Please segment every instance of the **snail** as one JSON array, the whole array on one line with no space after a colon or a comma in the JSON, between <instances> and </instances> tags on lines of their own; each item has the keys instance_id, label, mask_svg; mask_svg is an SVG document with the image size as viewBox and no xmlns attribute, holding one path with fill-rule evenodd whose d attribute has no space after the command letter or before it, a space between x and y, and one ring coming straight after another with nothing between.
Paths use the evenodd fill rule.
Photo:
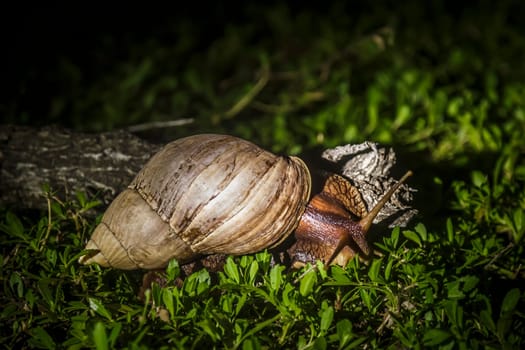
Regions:
<instances>
[{"instance_id":1,"label":"snail","mask_svg":"<svg viewBox=\"0 0 525 350\"><path fill-rule=\"evenodd\" d=\"M210 254L240 255L253 253L278 246L295 231L296 241L288 251L295 264L320 259L326 264L335 263L343 265L359 250L366 255L370 252L365 236L374 218L382 207L411 173L409 172L385 194L375 207L368 212L357 190L344 178L335 174L328 177L321 192L310 200L311 175L301 158L275 155L246 140L226 135L202 134L179 139L166 145L147 162L127 188L117 196L107 209L86 246L87 253L79 259L82 264L97 263L102 266L123 269L157 269L165 267L172 258L183 264ZM360 221L353 221L352 216L360 217Z\"/></svg>"}]
</instances>

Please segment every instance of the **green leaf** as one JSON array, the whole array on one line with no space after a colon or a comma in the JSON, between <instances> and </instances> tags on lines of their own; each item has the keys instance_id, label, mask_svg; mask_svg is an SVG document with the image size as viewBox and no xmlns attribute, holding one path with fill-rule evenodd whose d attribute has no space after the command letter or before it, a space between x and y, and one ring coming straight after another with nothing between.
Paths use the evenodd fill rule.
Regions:
<instances>
[{"instance_id":1,"label":"green leaf","mask_svg":"<svg viewBox=\"0 0 525 350\"><path fill-rule=\"evenodd\" d=\"M332 277L335 283L339 284L340 285L346 285L350 283L352 281L347 271L340 267L335 265L330 267Z\"/></svg>"},{"instance_id":2,"label":"green leaf","mask_svg":"<svg viewBox=\"0 0 525 350\"><path fill-rule=\"evenodd\" d=\"M191 275L196 275L197 281L197 290L196 288L197 295L200 295L205 292L209 290L211 282L211 278L209 272L205 269L201 269L201 270Z\"/></svg>"},{"instance_id":3,"label":"green leaf","mask_svg":"<svg viewBox=\"0 0 525 350\"><path fill-rule=\"evenodd\" d=\"M462 306L458 305L458 300L456 299L452 299L454 300L448 300L443 303L444 308L447 316L451 324L455 327L460 328L464 325L462 324L463 318L463 311Z\"/></svg>"},{"instance_id":4,"label":"green leaf","mask_svg":"<svg viewBox=\"0 0 525 350\"><path fill-rule=\"evenodd\" d=\"M337 334L339 341L339 346L340 350L342 348L352 339L353 335L352 330L352 326L351 322L347 319L343 319L339 321L338 321L336 325Z\"/></svg>"},{"instance_id":5,"label":"green leaf","mask_svg":"<svg viewBox=\"0 0 525 350\"><path fill-rule=\"evenodd\" d=\"M242 294L238 299L236 304L235 311L235 315L239 315L246 302L248 299L248 294Z\"/></svg>"},{"instance_id":6,"label":"green leaf","mask_svg":"<svg viewBox=\"0 0 525 350\"><path fill-rule=\"evenodd\" d=\"M180 274L180 267L178 261L175 259L171 259L168 264L166 270L167 283L174 281Z\"/></svg>"},{"instance_id":7,"label":"green leaf","mask_svg":"<svg viewBox=\"0 0 525 350\"><path fill-rule=\"evenodd\" d=\"M313 349L318 350L323 350L327 349L327 342L324 336L319 336L321 337L316 338L313 344Z\"/></svg>"},{"instance_id":8,"label":"green leaf","mask_svg":"<svg viewBox=\"0 0 525 350\"><path fill-rule=\"evenodd\" d=\"M270 266L271 260L272 259L271 254L266 251L261 251L263 252L260 252L255 255L256 261L258 261L260 269L266 274Z\"/></svg>"},{"instance_id":9,"label":"green leaf","mask_svg":"<svg viewBox=\"0 0 525 350\"><path fill-rule=\"evenodd\" d=\"M163 288L162 291L162 300L164 305L168 311L171 317L173 317L174 313L175 313L173 297L173 292L172 290L167 288Z\"/></svg>"},{"instance_id":10,"label":"green leaf","mask_svg":"<svg viewBox=\"0 0 525 350\"><path fill-rule=\"evenodd\" d=\"M52 338L47 331L43 328L39 326L35 328L30 331L31 337L29 341L30 344L34 347L48 349L56 349L56 344Z\"/></svg>"},{"instance_id":11,"label":"green leaf","mask_svg":"<svg viewBox=\"0 0 525 350\"><path fill-rule=\"evenodd\" d=\"M447 236L448 242L453 242L454 240L454 230L452 220L449 218L447 218L446 222L446 226Z\"/></svg>"},{"instance_id":12,"label":"green leaf","mask_svg":"<svg viewBox=\"0 0 525 350\"><path fill-rule=\"evenodd\" d=\"M328 275L327 274L327 270L324 264L321 260L316 260L315 265L317 269L317 271L322 280L326 279Z\"/></svg>"},{"instance_id":13,"label":"green leaf","mask_svg":"<svg viewBox=\"0 0 525 350\"><path fill-rule=\"evenodd\" d=\"M463 286L463 290L464 292L468 292L475 288L478 284L480 279L476 276L465 276L463 279L464 284Z\"/></svg>"},{"instance_id":14,"label":"green leaf","mask_svg":"<svg viewBox=\"0 0 525 350\"><path fill-rule=\"evenodd\" d=\"M400 234L400 230L399 226L396 226L392 231L391 236L391 240L392 248L395 249L398 247L399 238Z\"/></svg>"},{"instance_id":15,"label":"green leaf","mask_svg":"<svg viewBox=\"0 0 525 350\"><path fill-rule=\"evenodd\" d=\"M211 337L213 341L219 341L221 338L221 333L219 329L216 325L214 321L210 319L205 319L205 320L198 322L197 325L207 334Z\"/></svg>"},{"instance_id":16,"label":"green leaf","mask_svg":"<svg viewBox=\"0 0 525 350\"><path fill-rule=\"evenodd\" d=\"M372 307L370 294L368 290L364 288L361 288L359 291L361 298L365 304L367 306L368 310L372 310Z\"/></svg>"},{"instance_id":17,"label":"green leaf","mask_svg":"<svg viewBox=\"0 0 525 350\"><path fill-rule=\"evenodd\" d=\"M408 239L414 242L420 246L423 246L419 237L414 231L409 230L405 230L401 233Z\"/></svg>"},{"instance_id":18,"label":"green leaf","mask_svg":"<svg viewBox=\"0 0 525 350\"><path fill-rule=\"evenodd\" d=\"M489 311L487 310L482 310L480 314L480 319L486 328L488 328L492 333L496 333L496 326Z\"/></svg>"},{"instance_id":19,"label":"green leaf","mask_svg":"<svg viewBox=\"0 0 525 350\"><path fill-rule=\"evenodd\" d=\"M24 240L28 240L30 238L26 236L25 230L23 224L17 216L10 212L7 212L6 217L6 225L0 225L0 229L9 235L20 238Z\"/></svg>"},{"instance_id":20,"label":"green leaf","mask_svg":"<svg viewBox=\"0 0 525 350\"><path fill-rule=\"evenodd\" d=\"M260 343L256 337L249 337L249 338L244 340L242 344L242 350L258 350L262 348Z\"/></svg>"},{"instance_id":21,"label":"green leaf","mask_svg":"<svg viewBox=\"0 0 525 350\"><path fill-rule=\"evenodd\" d=\"M98 350L107 350L108 348L108 341L105 327L103 323L101 322L97 322L93 330L93 339L95 344L95 348Z\"/></svg>"},{"instance_id":22,"label":"green leaf","mask_svg":"<svg viewBox=\"0 0 525 350\"><path fill-rule=\"evenodd\" d=\"M198 295L203 293L208 290L211 282L209 273L206 269L202 269L196 272L195 272L189 276L184 280L183 288L184 292L191 296Z\"/></svg>"},{"instance_id":23,"label":"green leaf","mask_svg":"<svg viewBox=\"0 0 525 350\"><path fill-rule=\"evenodd\" d=\"M85 193L81 191L76 191L75 194L75 196L81 208L83 208L86 206L87 198Z\"/></svg>"},{"instance_id":24,"label":"green leaf","mask_svg":"<svg viewBox=\"0 0 525 350\"><path fill-rule=\"evenodd\" d=\"M428 236L426 228L422 223L418 223L414 228L418 235L421 239L424 243L425 242L428 240Z\"/></svg>"},{"instance_id":25,"label":"green leaf","mask_svg":"<svg viewBox=\"0 0 525 350\"><path fill-rule=\"evenodd\" d=\"M434 346L440 344L441 344L447 340L451 337L451 334L447 331L441 329L437 329L433 328L435 329L430 329L426 331L423 337L423 342L425 346Z\"/></svg>"},{"instance_id":26,"label":"green leaf","mask_svg":"<svg viewBox=\"0 0 525 350\"><path fill-rule=\"evenodd\" d=\"M51 202L51 210L53 214L54 215L59 218L65 220L67 219L67 213L63 211L65 210L64 206L59 203L55 202ZM47 223L47 219L46 217L46 221Z\"/></svg>"},{"instance_id":27,"label":"green leaf","mask_svg":"<svg viewBox=\"0 0 525 350\"><path fill-rule=\"evenodd\" d=\"M275 291L279 290L280 287L282 282L282 271L285 267L280 265L274 265L270 271L270 285L272 290Z\"/></svg>"},{"instance_id":28,"label":"green leaf","mask_svg":"<svg viewBox=\"0 0 525 350\"><path fill-rule=\"evenodd\" d=\"M513 215L513 228L512 233L513 233L512 237L513 239L515 244L518 244L522 239L525 234L525 212L520 208L518 208L514 210Z\"/></svg>"},{"instance_id":29,"label":"green leaf","mask_svg":"<svg viewBox=\"0 0 525 350\"><path fill-rule=\"evenodd\" d=\"M231 314L233 309L233 296L231 295L225 295L221 300L222 307L221 310L228 314Z\"/></svg>"},{"instance_id":30,"label":"green leaf","mask_svg":"<svg viewBox=\"0 0 525 350\"><path fill-rule=\"evenodd\" d=\"M42 297L47 304L51 310L53 310L56 304L52 294L52 292L49 286L51 282L49 279L43 278L42 279L38 281L38 289Z\"/></svg>"},{"instance_id":31,"label":"green leaf","mask_svg":"<svg viewBox=\"0 0 525 350\"><path fill-rule=\"evenodd\" d=\"M323 301L323 306L325 306L322 310L321 316L320 329L323 333L327 331L330 327L332 323L334 315L334 310L332 306L328 306Z\"/></svg>"},{"instance_id":32,"label":"green leaf","mask_svg":"<svg viewBox=\"0 0 525 350\"><path fill-rule=\"evenodd\" d=\"M369 276L372 282L382 282L382 279L379 274L382 261L382 257L381 259L377 259L373 260L371 264L368 272L368 276Z\"/></svg>"},{"instance_id":33,"label":"green leaf","mask_svg":"<svg viewBox=\"0 0 525 350\"><path fill-rule=\"evenodd\" d=\"M224 266L224 271L228 277L234 281L235 283L239 283L240 281L240 277L238 267L231 256L229 256L226 261L225 265Z\"/></svg>"},{"instance_id":34,"label":"green leaf","mask_svg":"<svg viewBox=\"0 0 525 350\"><path fill-rule=\"evenodd\" d=\"M311 294L313 290L314 285L317 283L317 272L314 270L309 270L303 277L300 282L300 294L303 296L307 296Z\"/></svg>"},{"instance_id":35,"label":"green leaf","mask_svg":"<svg viewBox=\"0 0 525 350\"><path fill-rule=\"evenodd\" d=\"M401 126L407 122L410 119L411 113L410 105L404 104L402 106L397 109L397 113L395 121L396 128L400 127Z\"/></svg>"},{"instance_id":36,"label":"green leaf","mask_svg":"<svg viewBox=\"0 0 525 350\"><path fill-rule=\"evenodd\" d=\"M119 338L119 336L123 326L122 323L118 322L117 322L112 325L113 327L111 331L110 335L108 339L108 342L110 346L110 348L115 348L115 344L116 344Z\"/></svg>"},{"instance_id":37,"label":"green leaf","mask_svg":"<svg viewBox=\"0 0 525 350\"><path fill-rule=\"evenodd\" d=\"M89 303L89 307L98 314L103 317L104 317L112 322L112 318L110 313L105 307L101 301L95 298L91 297L88 298Z\"/></svg>"},{"instance_id":38,"label":"green leaf","mask_svg":"<svg viewBox=\"0 0 525 350\"><path fill-rule=\"evenodd\" d=\"M497 329L497 334L500 339L504 339L507 335L511 329L512 325L512 317L507 317L503 316L498 319L496 327Z\"/></svg>"},{"instance_id":39,"label":"green leaf","mask_svg":"<svg viewBox=\"0 0 525 350\"><path fill-rule=\"evenodd\" d=\"M10 288L15 292L18 297L18 298L22 298L24 294L24 287L22 279L20 276L20 274L15 272L10 276L9 280Z\"/></svg>"},{"instance_id":40,"label":"green leaf","mask_svg":"<svg viewBox=\"0 0 525 350\"><path fill-rule=\"evenodd\" d=\"M394 261L391 257L388 261L384 272L385 280L388 281L390 280L391 273Z\"/></svg>"},{"instance_id":41,"label":"green leaf","mask_svg":"<svg viewBox=\"0 0 525 350\"><path fill-rule=\"evenodd\" d=\"M501 314L504 315L510 313L514 311L518 303L521 296L521 292L518 288L514 288L507 292L503 300L501 308Z\"/></svg>"},{"instance_id":42,"label":"green leaf","mask_svg":"<svg viewBox=\"0 0 525 350\"><path fill-rule=\"evenodd\" d=\"M256 324L242 337L246 338L254 336L255 334L259 332L263 329L273 324L281 318L280 314L275 315L275 316L268 319L260 322Z\"/></svg>"},{"instance_id":43,"label":"green leaf","mask_svg":"<svg viewBox=\"0 0 525 350\"><path fill-rule=\"evenodd\" d=\"M255 260L251 262L248 275L249 279L249 283L252 284L254 283L256 278L259 271L259 265L257 261L258 260Z\"/></svg>"},{"instance_id":44,"label":"green leaf","mask_svg":"<svg viewBox=\"0 0 525 350\"><path fill-rule=\"evenodd\" d=\"M355 349L360 348L359 346L363 343L368 340L368 338L364 336L362 336L349 343L345 349Z\"/></svg>"},{"instance_id":45,"label":"green leaf","mask_svg":"<svg viewBox=\"0 0 525 350\"><path fill-rule=\"evenodd\" d=\"M483 186L487 181L487 179L486 175L479 171L473 171L471 175L474 186L478 187L478 188Z\"/></svg>"},{"instance_id":46,"label":"green leaf","mask_svg":"<svg viewBox=\"0 0 525 350\"><path fill-rule=\"evenodd\" d=\"M98 206L102 204L102 202L98 200L92 200L94 201L90 201L85 204L82 209L86 211L90 209Z\"/></svg>"}]
</instances>

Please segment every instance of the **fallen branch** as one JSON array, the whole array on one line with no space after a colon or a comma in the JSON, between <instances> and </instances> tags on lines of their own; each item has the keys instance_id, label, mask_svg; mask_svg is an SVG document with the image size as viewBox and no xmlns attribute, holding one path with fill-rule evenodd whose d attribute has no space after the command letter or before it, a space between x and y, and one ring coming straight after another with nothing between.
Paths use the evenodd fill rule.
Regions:
<instances>
[{"instance_id":1,"label":"fallen branch","mask_svg":"<svg viewBox=\"0 0 525 350\"><path fill-rule=\"evenodd\" d=\"M127 132L119 131L96 134L78 133L57 127L34 128L5 125L0 125L0 204L21 208L40 209L45 210L47 206L43 185L49 185L57 197L65 199L71 198L76 191L84 191L105 203L97 210L103 210L120 191L127 186L138 171L145 163L161 146L149 143Z\"/></svg>"}]
</instances>

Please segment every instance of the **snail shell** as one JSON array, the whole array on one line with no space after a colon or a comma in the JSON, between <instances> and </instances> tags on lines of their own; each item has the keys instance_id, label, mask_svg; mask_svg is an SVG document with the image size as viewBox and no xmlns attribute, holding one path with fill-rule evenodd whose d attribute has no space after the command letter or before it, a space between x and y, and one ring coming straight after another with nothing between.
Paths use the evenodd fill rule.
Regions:
<instances>
[{"instance_id":1,"label":"snail shell","mask_svg":"<svg viewBox=\"0 0 525 350\"><path fill-rule=\"evenodd\" d=\"M204 134L183 138L170 143L152 157L127 188L110 205L86 246L94 251L80 258L80 262L86 264L93 263L123 269L152 269L165 267L173 257L182 263L190 261L202 255L218 253L231 254L248 254L278 245L297 227L310 195L311 180L308 168L299 158L274 155L247 141L227 135Z\"/></svg>"}]
</instances>

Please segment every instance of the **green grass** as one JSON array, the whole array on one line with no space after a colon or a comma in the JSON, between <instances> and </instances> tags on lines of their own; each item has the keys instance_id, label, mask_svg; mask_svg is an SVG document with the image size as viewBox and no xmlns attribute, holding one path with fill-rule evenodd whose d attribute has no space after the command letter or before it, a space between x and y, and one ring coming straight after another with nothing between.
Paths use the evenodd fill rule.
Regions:
<instances>
[{"instance_id":1,"label":"green grass","mask_svg":"<svg viewBox=\"0 0 525 350\"><path fill-rule=\"evenodd\" d=\"M154 286L141 301L137 296L142 274L80 265L76 262L97 220L86 217L86 211L98 202L81 194L69 202L60 202L48 195L49 211L35 216L2 208L0 226L0 305L0 343L7 348L203 348L372 348L515 349L525 347L525 256L524 252L525 216L525 78L523 29L512 21L517 10L509 1L448 17L436 2L426 13L414 4L402 14L377 11L361 16L320 17L313 27L311 11L293 15L280 5L262 9L254 22L230 25L206 49L197 49L189 34L175 47L165 47L154 39L130 47L129 59L85 86L75 79L82 70L71 62L61 66L61 79L75 86L51 97L50 121L67 114L70 127L99 130L147 121L195 117L194 123L163 135L170 138L201 131L226 131L248 138L270 149L295 154L346 143L371 140L395 146L404 165L416 171L411 181L419 190L415 203L422 215L406 229L393 229L374 241L379 256L365 264L354 258L347 266L292 271L281 265L272 266L267 252L229 259L223 271L215 275L202 270L186 278L182 285ZM175 33L194 34L186 22L171 28ZM180 274L174 260L166 271L171 282Z\"/></svg>"},{"instance_id":2,"label":"green grass","mask_svg":"<svg viewBox=\"0 0 525 350\"><path fill-rule=\"evenodd\" d=\"M518 287L524 278L523 265L524 259L522 238L525 231L523 207L504 202L516 189L516 185L501 185L499 198L493 198L485 177L480 173L473 173L472 183L453 182L457 198L451 203L463 216L453 215L432 232L419 222L410 230L395 229L375 246L383 254L366 265L354 258L346 268L336 267L290 271L284 266L270 264L270 255L265 253L228 259L223 272L213 276L203 269L185 279L181 286L153 287L141 301L137 297L141 273L80 266L77 262L93 224L82 218L83 209L94 204L82 197L64 206L52 203L49 213L33 225L7 211L0 227L2 234L2 302L5 306L1 313L2 343L9 347L29 346L43 348L65 347L78 348L90 346L102 349L108 347L149 348L153 347L196 348L213 345L230 348L256 348L268 346L275 348L349 348L366 345L377 347L421 347L432 346L468 348L520 348L524 339L523 287ZM167 270L168 281L179 276L179 265L173 260Z\"/></svg>"}]
</instances>

